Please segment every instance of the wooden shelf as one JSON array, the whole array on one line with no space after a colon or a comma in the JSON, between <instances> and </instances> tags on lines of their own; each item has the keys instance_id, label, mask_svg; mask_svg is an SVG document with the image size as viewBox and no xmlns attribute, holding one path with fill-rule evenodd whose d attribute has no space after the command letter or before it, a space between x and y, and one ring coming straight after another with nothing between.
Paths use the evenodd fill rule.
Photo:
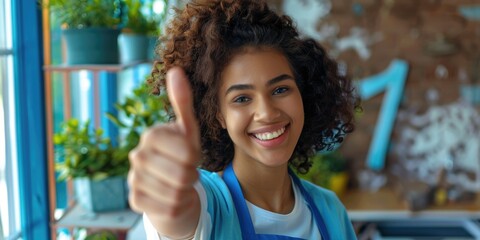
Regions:
<instances>
[{"instance_id":1,"label":"wooden shelf","mask_svg":"<svg viewBox=\"0 0 480 240\"><path fill-rule=\"evenodd\" d=\"M118 211L107 212L101 213L96 213L90 212L84 209L80 205L76 205L71 208L55 223L57 227L63 227L68 228L75 227L79 227L91 229L101 229L122 230L127 231L131 228L138 222L142 215L136 213L129 209Z\"/></svg>"},{"instance_id":2,"label":"wooden shelf","mask_svg":"<svg viewBox=\"0 0 480 240\"><path fill-rule=\"evenodd\" d=\"M97 230L106 229L118 232L118 239L125 239L127 231L137 223L141 216L129 210L116 212L92 214L75 205L73 201L68 201L68 210L60 219L56 220L54 212L56 208L56 195L55 162L53 139L53 92L52 73L59 73L63 75L62 81L64 98L63 111L63 119L71 119L71 73L82 71L88 71L93 74L92 82L93 122L96 128L101 127L101 109L103 105L100 98L102 91L100 81L100 74L104 73L115 76L122 71L131 68L133 69L144 64L152 64L152 62L147 60L122 64L96 64L74 65L47 65L43 66L45 74L45 97L47 122L48 164L49 174L48 178L49 184L50 208L50 217L52 233L52 240L56 239L57 228L68 228L72 234L74 228L85 228L91 230ZM70 181L67 184L67 194L69 198L73 196L73 187Z\"/></svg>"},{"instance_id":3,"label":"wooden shelf","mask_svg":"<svg viewBox=\"0 0 480 240\"><path fill-rule=\"evenodd\" d=\"M340 198L347 209L349 215L353 221L373 221L396 220L409 219L413 218L434 219L468 219L480 218L480 194L478 194L475 200L471 202L461 203L451 203L441 206L432 206L424 210L416 212L411 212L401 198L391 189L387 188L383 188L376 192L363 191L356 189L352 189L346 192Z\"/></svg>"},{"instance_id":4,"label":"wooden shelf","mask_svg":"<svg viewBox=\"0 0 480 240\"><path fill-rule=\"evenodd\" d=\"M151 62L149 61L138 61L129 63L121 64L92 64L72 65L68 65L64 64L60 65L47 65L43 67L45 71L60 72L70 72L84 70L96 72L100 71L113 72L117 72L142 64L151 64Z\"/></svg>"},{"instance_id":5,"label":"wooden shelf","mask_svg":"<svg viewBox=\"0 0 480 240\"><path fill-rule=\"evenodd\" d=\"M52 225L53 229L62 228L68 229L71 235L70 239L74 240L74 229L79 228L84 228L91 232L103 230L114 232L119 240L125 240L127 236L127 232L136 225L141 218L141 215L136 213L129 209L118 211L95 213L88 211L78 205L74 205L67 210L61 218L53 222Z\"/></svg>"}]
</instances>

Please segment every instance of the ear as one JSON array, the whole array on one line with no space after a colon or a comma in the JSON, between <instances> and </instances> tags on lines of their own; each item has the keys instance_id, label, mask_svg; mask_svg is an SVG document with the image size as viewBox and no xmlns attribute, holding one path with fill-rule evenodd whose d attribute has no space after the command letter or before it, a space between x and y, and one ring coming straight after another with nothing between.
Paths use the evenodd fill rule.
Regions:
<instances>
[{"instance_id":1,"label":"ear","mask_svg":"<svg viewBox=\"0 0 480 240\"><path fill-rule=\"evenodd\" d=\"M218 121L221 125L223 129L226 129L226 125L225 120L221 112L219 112L221 111L217 112L216 117Z\"/></svg>"}]
</instances>

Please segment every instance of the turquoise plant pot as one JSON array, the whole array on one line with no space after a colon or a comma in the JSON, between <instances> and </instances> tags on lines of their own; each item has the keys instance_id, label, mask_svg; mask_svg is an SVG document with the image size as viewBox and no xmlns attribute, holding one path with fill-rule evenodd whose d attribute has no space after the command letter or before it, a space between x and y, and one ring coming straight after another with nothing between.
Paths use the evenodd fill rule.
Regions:
<instances>
[{"instance_id":1,"label":"turquoise plant pot","mask_svg":"<svg viewBox=\"0 0 480 240\"><path fill-rule=\"evenodd\" d=\"M119 37L118 42L120 49L120 63L128 63L140 61L145 61L148 59L149 41L148 37L144 35L123 33Z\"/></svg>"},{"instance_id":2,"label":"turquoise plant pot","mask_svg":"<svg viewBox=\"0 0 480 240\"><path fill-rule=\"evenodd\" d=\"M83 29L66 29L61 31L66 45L66 65L91 64L118 64L119 60L118 47L118 38L120 31L116 29L102 28L87 28Z\"/></svg>"},{"instance_id":3,"label":"turquoise plant pot","mask_svg":"<svg viewBox=\"0 0 480 240\"><path fill-rule=\"evenodd\" d=\"M83 208L92 212L101 212L121 210L126 209L128 205L127 195L125 185L126 181L124 177L111 177L99 181L86 178L78 178L74 179L74 187L77 201Z\"/></svg>"}]
</instances>

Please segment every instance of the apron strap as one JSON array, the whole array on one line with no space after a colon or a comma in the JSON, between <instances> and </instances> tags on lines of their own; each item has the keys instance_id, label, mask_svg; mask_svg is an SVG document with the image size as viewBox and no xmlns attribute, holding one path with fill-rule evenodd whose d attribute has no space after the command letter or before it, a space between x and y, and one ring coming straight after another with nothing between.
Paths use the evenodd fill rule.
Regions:
<instances>
[{"instance_id":1,"label":"apron strap","mask_svg":"<svg viewBox=\"0 0 480 240\"><path fill-rule=\"evenodd\" d=\"M252 240L252 238L256 239L257 235L256 235L249 211L247 205L237 178L235 174L231 163L229 163L226 168L224 172L223 177L224 181L229 189L234 203L241 229L242 235L242 239ZM313 215L316 224L322 237L322 240L330 240L327 229L318 209L315 204L311 196L305 189L301 183L300 179L296 175L289 167L289 174L292 178L294 183L300 190L302 195L305 199L309 208Z\"/></svg>"},{"instance_id":2,"label":"apron strap","mask_svg":"<svg viewBox=\"0 0 480 240\"><path fill-rule=\"evenodd\" d=\"M224 172L223 177L224 181L229 189L232 196L235 207L239 221L241 229L242 235L242 239L246 240L250 239L246 236L255 236L255 232L253 224L250 216L249 211L247 206L240 186L235 174L233 170L232 163L229 163Z\"/></svg>"},{"instance_id":3,"label":"apron strap","mask_svg":"<svg viewBox=\"0 0 480 240\"><path fill-rule=\"evenodd\" d=\"M314 217L315 222L317 226L322 237L322 240L330 240L329 235L324 221L313 199L309 193L305 189L297 175L289 168L289 173L293 180L296 185L300 190L308 205Z\"/></svg>"}]
</instances>

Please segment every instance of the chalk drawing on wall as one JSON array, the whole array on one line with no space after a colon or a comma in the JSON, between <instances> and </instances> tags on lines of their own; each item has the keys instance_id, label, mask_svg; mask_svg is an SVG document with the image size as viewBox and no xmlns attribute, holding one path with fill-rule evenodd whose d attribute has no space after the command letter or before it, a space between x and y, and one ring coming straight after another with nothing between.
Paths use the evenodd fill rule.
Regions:
<instances>
[{"instance_id":1,"label":"chalk drawing on wall","mask_svg":"<svg viewBox=\"0 0 480 240\"><path fill-rule=\"evenodd\" d=\"M301 34L305 36L309 37L321 42L330 37L336 34L337 30L335 27L327 27L318 31L317 29L317 25L320 20L329 14L332 6L330 0L283 0L283 12L291 17L296 23L298 29Z\"/></svg>"},{"instance_id":2,"label":"chalk drawing on wall","mask_svg":"<svg viewBox=\"0 0 480 240\"><path fill-rule=\"evenodd\" d=\"M445 106L432 106L423 114L417 114L409 112L401 112L398 117L407 120L407 125L401 129L399 139L395 146L395 152L399 157L400 163L409 173L413 173L415 177L424 182L431 184L435 184L438 180L438 175L442 169L448 170L447 182L454 185L463 187L463 189L474 191L480 191L480 114L475 108L468 104L461 102L456 102Z\"/></svg>"},{"instance_id":3,"label":"chalk drawing on wall","mask_svg":"<svg viewBox=\"0 0 480 240\"><path fill-rule=\"evenodd\" d=\"M330 13L332 6L330 0L283 0L283 12L291 17L294 21L301 35L307 37L312 38L319 42L328 42L332 44L331 54L335 57L345 51L352 49L357 53L359 57L363 60L369 59L371 55L371 51L369 47L383 39L383 35L379 32L373 33L368 32L366 29L358 27L352 27L349 32L349 35L342 37L338 36L340 30L337 24L333 23L322 23L322 19Z\"/></svg>"},{"instance_id":4,"label":"chalk drawing on wall","mask_svg":"<svg viewBox=\"0 0 480 240\"><path fill-rule=\"evenodd\" d=\"M376 43L381 41L383 39L383 35L379 32L371 34L365 29L357 27L350 28L350 35L337 39L333 42L334 48L331 54L337 55L349 49L355 50L361 59L364 60L369 59L371 55L371 51L369 47Z\"/></svg>"}]
</instances>

